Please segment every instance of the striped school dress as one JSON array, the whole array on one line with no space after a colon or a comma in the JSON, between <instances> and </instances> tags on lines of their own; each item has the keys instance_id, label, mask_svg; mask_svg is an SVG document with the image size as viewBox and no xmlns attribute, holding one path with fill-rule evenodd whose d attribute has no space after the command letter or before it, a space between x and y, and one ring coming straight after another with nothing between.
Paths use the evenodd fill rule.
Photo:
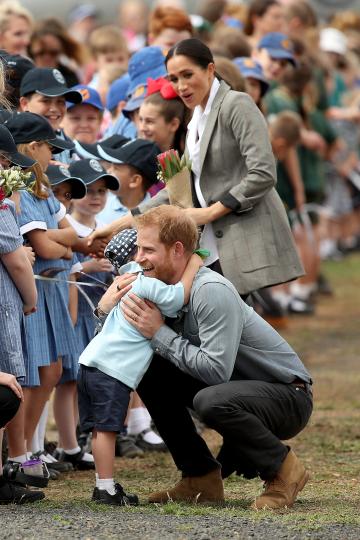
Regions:
<instances>
[{"instance_id":1,"label":"striped school dress","mask_svg":"<svg viewBox=\"0 0 360 540\"><path fill-rule=\"evenodd\" d=\"M64 283L37 280L38 302L36 313L30 315L25 319L26 339L30 368L26 375L26 386L36 386L40 384L38 368L49 365L60 357L72 354L76 349L76 337L65 298L68 284ZM21 211L19 217L20 231L26 240L27 233L36 230L58 229L58 223L66 215L66 210L50 191L48 199L39 199L25 191L21 191L20 205ZM67 279L70 271L69 262L63 259L46 259L36 256L34 267L34 274L39 275L50 269L60 270L56 277L60 279Z\"/></svg>"},{"instance_id":2,"label":"striped school dress","mask_svg":"<svg viewBox=\"0 0 360 540\"><path fill-rule=\"evenodd\" d=\"M26 355L26 350L23 351L22 343L25 342L25 333L23 309L23 301L12 279L2 261L3 256L18 249L23 243L23 239L20 233L16 217L15 207L11 201L5 200L4 207L0 209L0 371L14 375L18 379L21 384L25 379L25 375L24 352Z\"/></svg>"}]
</instances>

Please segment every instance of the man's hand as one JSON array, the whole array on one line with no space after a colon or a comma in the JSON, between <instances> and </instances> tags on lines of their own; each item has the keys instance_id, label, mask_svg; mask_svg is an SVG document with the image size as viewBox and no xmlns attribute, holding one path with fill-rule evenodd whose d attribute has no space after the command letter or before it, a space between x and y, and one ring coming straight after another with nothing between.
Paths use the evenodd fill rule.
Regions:
<instances>
[{"instance_id":1,"label":"man's hand","mask_svg":"<svg viewBox=\"0 0 360 540\"><path fill-rule=\"evenodd\" d=\"M108 243L108 239L112 239L110 238L114 235L112 227L110 225L106 225L106 226L98 228L89 235L87 239L87 245L92 247L95 242L96 239L99 239L104 242ZM92 252L94 252L93 250L92 248Z\"/></svg>"},{"instance_id":2,"label":"man's hand","mask_svg":"<svg viewBox=\"0 0 360 540\"><path fill-rule=\"evenodd\" d=\"M24 397L22 388L20 384L18 382L15 376L11 374L0 372L0 385L6 386L10 388L21 401L24 401Z\"/></svg>"},{"instance_id":3,"label":"man's hand","mask_svg":"<svg viewBox=\"0 0 360 540\"><path fill-rule=\"evenodd\" d=\"M99 308L106 313L109 313L113 307L115 307L124 295L131 289L132 283L136 278L136 275L132 274L123 274L123 275L116 277L111 285L107 290L101 299L98 304Z\"/></svg>"},{"instance_id":4,"label":"man's hand","mask_svg":"<svg viewBox=\"0 0 360 540\"><path fill-rule=\"evenodd\" d=\"M105 238L98 238L93 241L92 242L91 247L88 246L88 254L89 254L94 257L99 258L103 258L104 256L104 252L107 245L111 239L110 235L109 237Z\"/></svg>"},{"instance_id":5,"label":"man's hand","mask_svg":"<svg viewBox=\"0 0 360 540\"><path fill-rule=\"evenodd\" d=\"M148 339L151 339L164 324L164 320L160 311L156 305L149 301L145 301L134 294L131 294L123 300L121 306L125 319L137 329L142 335Z\"/></svg>"},{"instance_id":6,"label":"man's hand","mask_svg":"<svg viewBox=\"0 0 360 540\"><path fill-rule=\"evenodd\" d=\"M92 246L95 239L108 239L108 241L116 234L121 231L125 229L133 227L134 219L130 211L129 213L115 221L109 224L94 231L88 238L88 246ZM92 253L95 252L91 249Z\"/></svg>"},{"instance_id":7,"label":"man's hand","mask_svg":"<svg viewBox=\"0 0 360 540\"><path fill-rule=\"evenodd\" d=\"M113 271L113 266L108 259L104 258L93 258L93 259L85 261L82 264L83 270L85 273L104 272L109 272Z\"/></svg>"}]
</instances>

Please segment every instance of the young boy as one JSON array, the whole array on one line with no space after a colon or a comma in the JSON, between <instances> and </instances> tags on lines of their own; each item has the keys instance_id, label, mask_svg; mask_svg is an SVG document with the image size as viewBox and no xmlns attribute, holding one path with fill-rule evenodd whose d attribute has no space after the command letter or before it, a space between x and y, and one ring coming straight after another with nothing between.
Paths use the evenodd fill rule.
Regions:
<instances>
[{"instance_id":1,"label":"young boy","mask_svg":"<svg viewBox=\"0 0 360 540\"><path fill-rule=\"evenodd\" d=\"M80 417L82 429L93 431L93 452L97 474L96 486L93 495L93 501L122 506L130 502L120 485L114 483L113 474L116 433L122 430L129 402L130 392L135 389L149 366L153 352L150 341L137 331L126 319L119 304L112 309L105 322L102 330L89 344L79 359L80 367L78 382ZM169 286L152 276L152 271L133 262L123 266L122 272L134 273L138 276L132 284L132 293L156 303L165 317L176 317L178 310L189 301L190 292L194 278L203 262L198 255L190 253L196 248L198 232L194 222L192 229L182 234L189 237L187 244L191 244L188 262L180 282ZM119 245L124 237L124 256L130 253L136 245L134 239L129 236L128 231L124 231L118 237ZM140 233L137 243L141 250L147 250L146 240L143 247ZM176 246L163 244L164 252L169 253ZM146 228L139 224L139 232L144 232Z\"/></svg>"},{"instance_id":2,"label":"young boy","mask_svg":"<svg viewBox=\"0 0 360 540\"><path fill-rule=\"evenodd\" d=\"M140 204L150 198L148 190L151 186L157 182L157 170L158 170L156 157L160 152L158 146L153 142L141 139L137 139L127 143L120 148L106 148L102 145L98 145L98 151L102 158L111 163L108 167L108 171L119 179L120 183L120 187L116 194L117 195L109 194L105 209L99 214L99 218L103 223L107 224L124 215L130 210L137 207Z\"/></svg>"},{"instance_id":3,"label":"young boy","mask_svg":"<svg viewBox=\"0 0 360 540\"><path fill-rule=\"evenodd\" d=\"M272 32L265 35L259 42L253 52L253 58L259 62L262 67L265 78L271 82L279 82L282 76L289 67L289 65L295 66L295 59L291 43L287 35L279 32Z\"/></svg>"},{"instance_id":4,"label":"young boy","mask_svg":"<svg viewBox=\"0 0 360 540\"><path fill-rule=\"evenodd\" d=\"M82 94L76 90L70 89L66 86L65 79L59 70L50 68L34 68L27 72L22 80L20 88L20 111L27 111L41 115L47 119L59 137L67 141L68 139L60 128L63 119L66 111L66 102L77 104L82 102ZM71 152L63 152L57 157L59 161L66 163L70 163L71 157Z\"/></svg>"},{"instance_id":5,"label":"young boy","mask_svg":"<svg viewBox=\"0 0 360 540\"><path fill-rule=\"evenodd\" d=\"M103 117L104 108L101 101L99 93L94 89L89 86L83 85L77 85L72 89L80 92L82 96L82 102L77 104L69 103L65 114L62 121L61 125L66 135L71 138L87 144L94 144L99 138L101 124Z\"/></svg>"}]
</instances>

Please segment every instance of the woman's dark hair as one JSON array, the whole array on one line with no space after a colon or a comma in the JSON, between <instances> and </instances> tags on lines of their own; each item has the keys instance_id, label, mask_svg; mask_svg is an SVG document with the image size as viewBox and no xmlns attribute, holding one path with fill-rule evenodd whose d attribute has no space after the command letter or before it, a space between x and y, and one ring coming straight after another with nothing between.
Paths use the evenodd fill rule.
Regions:
<instances>
[{"instance_id":1,"label":"woman's dark hair","mask_svg":"<svg viewBox=\"0 0 360 540\"><path fill-rule=\"evenodd\" d=\"M198 39L194 38L190 38L181 41L169 50L165 60L166 65L171 58L178 55L182 55L187 57L191 59L193 63L202 68L206 69L209 64L214 62L213 56L211 50L203 42Z\"/></svg>"},{"instance_id":2,"label":"woman's dark hair","mask_svg":"<svg viewBox=\"0 0 360 540\"><path fill-rule=\"evenodd\" d=\"M268 9L274 5L280 5L278 0L253 0L249 5L246 19L243 30L244 34L250 36L253 34L254 30L253 17L255 16L262 17L266 13Z\"/></svg>"}]
</instances>

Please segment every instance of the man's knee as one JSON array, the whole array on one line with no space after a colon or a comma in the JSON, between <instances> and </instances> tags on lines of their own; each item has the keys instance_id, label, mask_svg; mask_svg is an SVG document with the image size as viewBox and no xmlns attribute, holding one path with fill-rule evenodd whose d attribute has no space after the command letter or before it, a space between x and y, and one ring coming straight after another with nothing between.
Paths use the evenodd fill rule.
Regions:
<instances>
[{"instance_id":1,"label":"man's knee","mask_svg":"<svg viewBox=\"0 0 360 540\"><path fill-rule=\"evenodd\" d=\"M221 399L216 390L216 387L209 387L199 391L195 396L193 402L194 410L205 423L210 427L211 427L216 417L218 416L221 406L223 406Z\"/></svg>"}]
</instances>

